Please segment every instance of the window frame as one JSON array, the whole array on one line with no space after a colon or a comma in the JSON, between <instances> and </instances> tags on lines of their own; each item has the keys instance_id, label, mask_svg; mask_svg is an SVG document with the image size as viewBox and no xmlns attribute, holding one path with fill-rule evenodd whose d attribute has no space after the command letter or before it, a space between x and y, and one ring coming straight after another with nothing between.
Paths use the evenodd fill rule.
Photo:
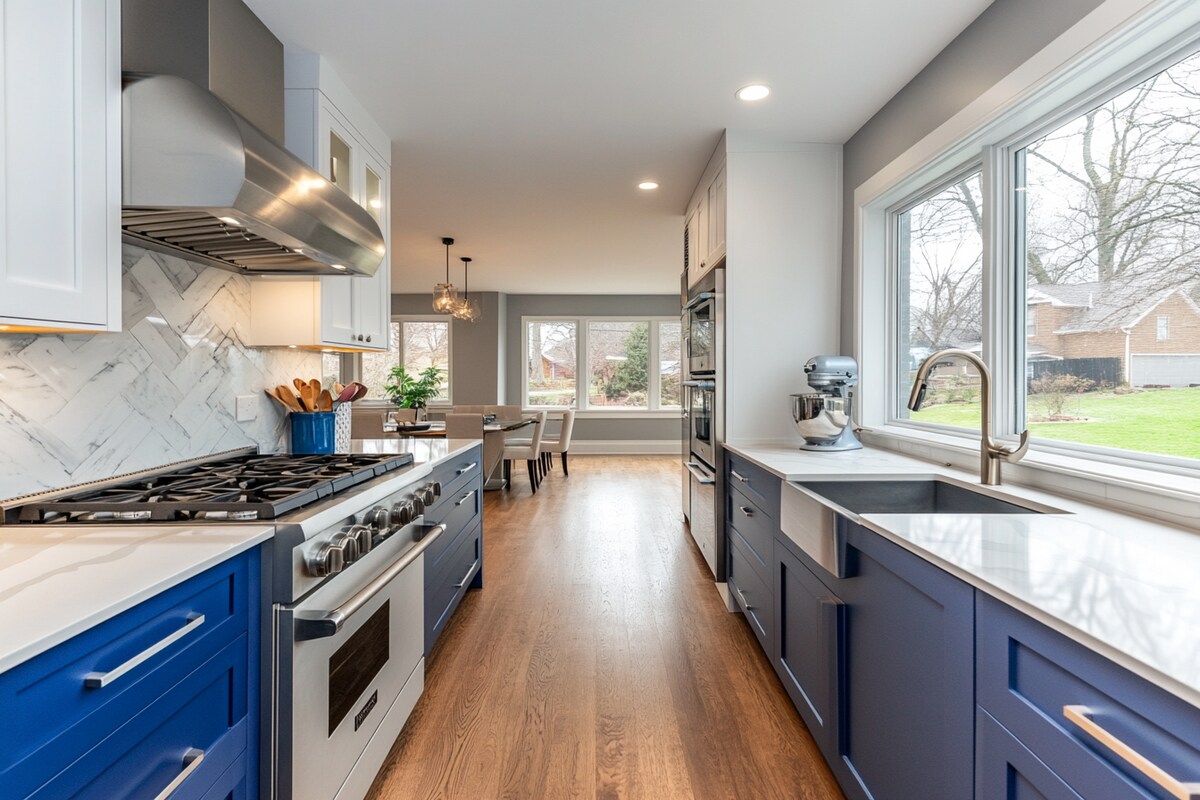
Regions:
<instances>
[{"instance_id":1,"label":"window frame","mask_svg":"<svg viewBox=\"0 0 1200 800\"><path fill-rule=\"evenodd\" d=\"M565 406L531 404L529 400L529 347L528 336L530 324L546 322L571 323L576 324L576 381L574 407L578 415L588 417L675 417L682 411L682 405L661 407L661 369L651 368L660 350L660 327L663 323L681 325L679 317L656 315L533 315L521 317L521 408L528 410L561 411ZM649 327L648 358L647 405L635 407L605 406L592 406L589 402L590 368L588 361L589 324L605 322L630 323L647 323Z\"/></svg>"},{"instance_id":2,"label":"window frame","mask_svg":"<svg viewBox=\"0 0 1200 800\"><path fill-rule=\"evenodd\" d=\"M453 374L454 326L451 319L445 315L433 314L394 314L389 317L389 329L388 333L390 342L390 325L395 322L401 325L395 364L402 364L404 360L404 339L403 326L405 322L440 322L447 325L447 400L429 403L429 409L446 409L453 406L453 393L454 385ZM361 402L366 406L393 406L390 401L383 397L367 397ZM355 380L362 379L362 353L352 354ZM382 353L374 353L371 355L382 355Z\"/></svg>"},{"instance_id":3,"label":"window frame","mask_svg":"<svg viewBox=\"0 0 1200 800\"><path fill-rule=\"evenodd\" d=\"M929 435L943 446L978 450L978 432L961 428L900 418L897 405L907 398L910 387L902 385L897 354L898 275L896 218L903 211L981 164L983 185L983 357L993 374L993 429L996 437L1014 444L1025 415L1024 362L1028 325L1021 245L1023 234L1015 178L1016 152L1080 115L1200 50L1200 10L1184 0L1167 0L1151 11L1139 13L1103 8L1088 18L1102 20L1090 28L1080 25L1074 39L1063 37L1058 63L1036 57L854 190L854 350L863 371L857 415L863 428L889 435ZM1037 438L1027 463L1038 464L1041 453L1073 457L1195 477L1200 471L1198 460ZM1120 17L1104 27L1105 16Z\"/></svg>"}]
</instances>

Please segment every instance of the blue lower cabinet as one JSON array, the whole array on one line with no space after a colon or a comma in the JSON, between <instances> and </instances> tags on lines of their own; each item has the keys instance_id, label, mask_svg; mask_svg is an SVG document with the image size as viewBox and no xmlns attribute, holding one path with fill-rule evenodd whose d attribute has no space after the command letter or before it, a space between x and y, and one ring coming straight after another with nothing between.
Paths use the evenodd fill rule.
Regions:
<instances>
[{"instance_id":1,"label":"blue lower cabinet","mask_svg":"<svg viewBox=\"0 0 1200 800\"><path fill-rule=\"evenodd\" d=\"M981 707L977 712L976 745L976 800L1084 800Z\"/></svg>"},{"instance_id":2,"label":"blue lower cabinet","mask_svg":"<svg viewBox=\"0 0 1200 800\"><path fill-rule=\"evenodd\" d=\"M773 665L786 691L828 761L836 760L836 734L838 723L839 665L845 604L801 561L781 535L775 542L775 655Z\"/></svg>"},{"instance_id":3,"label":"blue lower cabinet","mask_svg":"<svg viewBox=\"0 0 1200 800\"><path fill-rule=\"evenodd\" d=\"M257 793L261 555L256 549L234 557L0 675L0 697L6 710L4 744L0 749L0 796L48 800L52 798L157 798L170 786L172 800L200 799L239 759L245 771L246 791Z\"/></svg>"},{"instance_id":4,"label":"blue lower cabinet","mask_svg":"<svg viewBox=\"0 0 1200 800\"><path fill-rule=\"evenodd\" d=\"M426 549L424 557L424 574L425 656L429 655L468 589L483 587L482 469L482 450L477 446L435 467L431 476L442 486L442 494L437 503L426 510L426 524L445 524L446 531Z\"/></svg>"},{"instance_id":5,"label":"blue lower cabinet","mask_svg":"<svg viewBox=\"0 0 1200 800\"><path fill-rule=\"evenodd\" d=\"M840 678L839 682L841 717L837 735L837 759L832 765L846 794L854 800L910 800L971 798L974 784L974 589L954 577L861 526L847 524L846 578L836 580L837 595L845 604Z\"/></svg>"},{"instance_id":6,"label":"blue lower cabinet","mask_svg":"<svg viewBox=\"0 0 1200 800\"><path fill-rule=\"evenodd\" d=\"M1185 795L1182 785L1200 785L1200 710L1000 601L981 594L977 604L978 704L1080 796L1105 800L1160 800ZM1179 794L1172 794L1151 777L1151 763L1165 780L1174 784Z\"/></svg>"}]
</instances>

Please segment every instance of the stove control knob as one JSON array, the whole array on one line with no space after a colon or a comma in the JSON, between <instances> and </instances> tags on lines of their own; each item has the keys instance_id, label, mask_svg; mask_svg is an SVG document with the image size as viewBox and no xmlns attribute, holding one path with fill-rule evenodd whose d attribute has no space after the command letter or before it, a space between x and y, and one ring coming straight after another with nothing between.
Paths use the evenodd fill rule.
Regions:
<instances>
[{"instance_id":1,"label":"stove control knob","mask_svg":"<svg viewBox=\"0 0 1200 800\"><path fill-rule=\"evenodd\" d=\"M433 496L435 500L441 497L442 493L442 486L440 482L432 482L428 488L433 492Z\"/></svg>"},{"instance_id":2,"label":"stove control knob","mask_svg":"<svg viewBox=\"0 0 1200 800\"><path fill-rule=\"evenodd\" d=\"M434 488L434 484L429 484L418 489L418 495L426 507L433 505L438 498L438 494Z\"/></svg>"},{"instance_id":3,"label":"stove control knob","mask_svg":"<svg viewBox=\"0 0 1200 800\"><path fill-rule=\"evenodd\" d=\"M360 554L357 539L349 528L333 536L331 542L332 546L342 550L344 564L348 565L357 560Z\"/></svg>"},{"instance_id":4,"label":"stove control knob","mask_svg":"<svg viewBox=\"0 0 1200 800\"><path fill-rule=\"evenodd\" d=\"M390 517L390 523L393 530L401 528L411 523L415 519L416 515L413 504L409 499L396 502L391 508Z\"/></svg>"},{"instance_id":5,"label":"stove control knob","mask_svg":"<svg viewBox=\"0 0 1200 800\"><path fill-rule=\"evenodd\" d=\"M414 511L414 517L424 515L426 504L423 497L423 491L417 490L414 496L411 500Z\"/></svg>"},{"instance_id":6,"label":"stove control knob","mask_svg":"<svg viewBox=\"0 0 1200 800\"><path fill-rule=\"evenodd\" d=\"M358 557L363 557L372 550L375 531L366 525L354 525L349 528L347 532L354 540L357 546ZM387 514L387 510L380 507L377 510L382 512L385 520L385 526L381 531L381 533L387 534L386 520Z\"/></svg>"},{"instance_id":7,"label":"stove control knob","mask_svg":"<svg viewBox=\"0 0 1200 800\"><path fill-rule=\"evenodd\" d=\"M364 526L368 527L371 531L385 535L389 533L392 525L388 509L382 506L376 506L366 513L363 522Z\"/></svg>"},{"instance_id":8,"label":"stove control knob","mask_svg":"<svg viewBox=\"0 0 1200 800\"><path fill-rule=\"evenodd\" d=\"M323 544L314 552L307 557L306 562L307 573L315 577L323 577L337 573L343 570L345 565L344 553L341 547L334 545L331 541Z\"/></svg>"}]
</instances>

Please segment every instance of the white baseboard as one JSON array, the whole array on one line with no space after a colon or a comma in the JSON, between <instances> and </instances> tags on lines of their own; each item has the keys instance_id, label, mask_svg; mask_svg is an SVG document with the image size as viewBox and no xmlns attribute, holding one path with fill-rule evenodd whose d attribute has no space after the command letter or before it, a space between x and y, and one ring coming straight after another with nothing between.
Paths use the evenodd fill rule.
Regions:
<instances>
[{"instance_id":1,"label":"white baseboard","mask_svg":"<svg viewBox=\"0 0 1200 800\"><path fill-rule=\"evenodd\" d=\"M570 455L682 455L682 445L680 440L585 440L573 439L570 444Z\"/></svg>"}]
</instances>

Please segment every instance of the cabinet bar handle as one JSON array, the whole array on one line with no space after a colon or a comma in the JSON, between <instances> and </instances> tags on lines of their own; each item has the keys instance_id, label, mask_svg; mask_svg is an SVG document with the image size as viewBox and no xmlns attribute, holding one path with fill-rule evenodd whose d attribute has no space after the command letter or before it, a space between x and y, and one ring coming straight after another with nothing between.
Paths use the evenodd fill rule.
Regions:
<instances>
[{"instance_id":1,"label":"cabinet bar handle","mask_svg":"<svg viewBox=\"0 0 1200 800\"><path fill-rule=\"evenodd\" d=\"M1144 756L1091 719L1092 710L1088 706L1078 705L1063 705L1064 717L1123 760L1179 800L1200 800L1200 783L1184 783L1174 778Z\"/></svg>"},{"instance_id":2,"label":"cabinet bar handle","mask_svg":"<svg viewBox=\"0 0 1200 800\"><path fill-rule=\"evenodd\" d=\"M476 490L472 490L455 502L455 506L460 506L464 504L476 494Z\"/></svg>"},{"instance_id":3,"label":"cabinet bar handle","mask_svg":"<svg viewBox=\"0 0 1200 800\"><path fill-rule=\"evenodd\" d=\"M155 798L155 800L166 800L203 762L205 755L205 751L191 747L183 756L183 769Z\"/></svg>"},{"instance_id":4,"label":"cabinet bar handle","mask_svg":"<svg viewBox=\"0 0 1200 800\"><path fill-rule=\"evenodd\" d=\"M189 614L187 624L150 647L139 653L116 668L106 673L93 672L84 677L84 687L91 689L105 687L182 638L192 633L205 622L205 616L201 614Z\"/></svg>"},{"instance_id":5,"label":"cabinet bar handle","mask_svg":"<svg viewBox=\"0 0 1200 800\"><path fill-rule=\"evenodd\" d=\"M461 588L466 585L467 582L471 576L479 562L477 558L471 565L463 579L454 586L454 588Z\"/></svg>"},{"instance_id":6,"label":"cabinet bar handle","mask_svg":"<svg viewBox=\"0 0 1200 800\"><path fill-rule=\"evenodd\" d=\"M471 462L466 466L458 470L456 474L460 476L467 473L474 469L478 466L478 462Z\"/></svg>"},{"instance_id":7,"label":"cabinet bar handle","mask_svg":"<svg viewBox=\"0 0 1200 800\"><path fill-rule=\"evenodd\" d=\"M735 587L737 592L742 599L745 610L749 611L754 609L754 606L750 604L746 597L745 593L739 588Z\"/></svg>"},{"instance_id":8,"label":"cabinet bar handle","mask_svg":"<svg viewBox=\"0 0 1200 800\"><path fill-rule=\"evenodd\" d=\"M748 479L739 474L736 470L730 470L730 475L737 480L743 483L749 483Z\"/></svg>"},{"instance_id":9,"label":"cabinet bar handle","mask_svg":"<svg viewBox=\"0 0 1200 800\"><path fill-rule=\"evenodd\" d=\"M739 506L739 509L747 518L755 516L753 510L745 506Z\"/></svg>"}]
</instances>

